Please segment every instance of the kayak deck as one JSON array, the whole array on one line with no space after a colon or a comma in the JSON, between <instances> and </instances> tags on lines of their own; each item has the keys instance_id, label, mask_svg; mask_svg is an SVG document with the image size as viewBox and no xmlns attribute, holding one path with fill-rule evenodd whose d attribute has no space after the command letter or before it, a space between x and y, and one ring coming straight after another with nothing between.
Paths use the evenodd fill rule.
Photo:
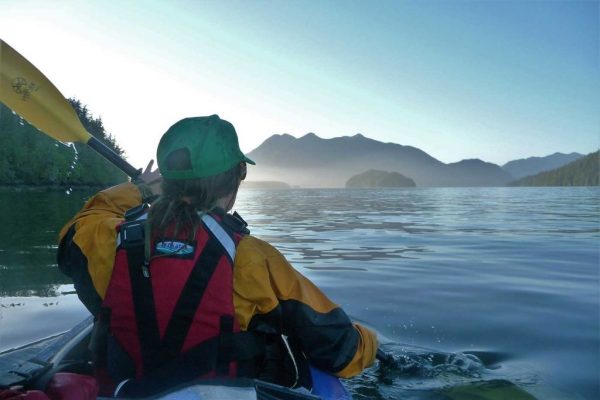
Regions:
<instances>
[{"instance_id":1,"label":"kayak deck","mask_svg":"<svg viewBox=\"0 0 600 400\"><path fill-rule=\"evenodd\" d=\"M94 319L90 316L67 332L23 347L0 353L0 389L19 385L28 390L45 390L49 382L63 373L72 373L89 378L92 374L89 343ZM172 389L151 398L165 400L177 399L204 400L231 398L243 400L247 399L292 400L344 400L352 398L337 378L311 367L311 374L313 378L313 388L312 392L305 388L293 389L250 378L198 380ZM97 399L108 399L114 397L97 397ZM75 374L75 381L72 385L77 385Z\"/></svg>"}]
</instances>

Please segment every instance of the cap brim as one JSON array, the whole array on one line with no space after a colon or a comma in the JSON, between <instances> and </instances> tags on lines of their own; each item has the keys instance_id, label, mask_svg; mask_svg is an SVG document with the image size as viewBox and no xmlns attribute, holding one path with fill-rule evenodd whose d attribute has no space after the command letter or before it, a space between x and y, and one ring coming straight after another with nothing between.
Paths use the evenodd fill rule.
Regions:
<instances>
[{"instance_id":1,"label":"cap brim","mask_svg":"<svg viewBox=\"0 0 600 400\"><path fill-rule=\"evenodd\" d=\"M256 165L256 163L255 162L244 155L243 156L243 161L247 163L252 165Z\"/></svg>"}]
</instances>

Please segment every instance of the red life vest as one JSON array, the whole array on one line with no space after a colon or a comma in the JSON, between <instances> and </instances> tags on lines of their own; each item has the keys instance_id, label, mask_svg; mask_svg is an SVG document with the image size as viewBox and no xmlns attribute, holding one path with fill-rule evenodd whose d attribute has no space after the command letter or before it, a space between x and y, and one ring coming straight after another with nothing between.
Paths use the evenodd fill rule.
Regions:
<instances>
[{"instance_id":1,"label":"red life vest","mask_svg":"<svg viewBox=\"0 0 600 400\"><path fill-rule=\"evenodd\" d=\"M235 314L233 302L233 262L237 245L242 237L240 233L227 228L221 219L233 217L204 214L192 242L181 237L152 239L151 244L151 258L148 264L144 260L144 237L145 215L136 220L123 223L118 228L118 247L113 271L103 304L109 317L109 331L133 361L135 368L135 378L152 377L165 380L167 375L193 379L201 377L226 376L247 376L247 371L240 374L239 367L241 361L255 358L260 351L256 343L256 336L246 332L241 333Z\"/></svg>"}]
</instances>

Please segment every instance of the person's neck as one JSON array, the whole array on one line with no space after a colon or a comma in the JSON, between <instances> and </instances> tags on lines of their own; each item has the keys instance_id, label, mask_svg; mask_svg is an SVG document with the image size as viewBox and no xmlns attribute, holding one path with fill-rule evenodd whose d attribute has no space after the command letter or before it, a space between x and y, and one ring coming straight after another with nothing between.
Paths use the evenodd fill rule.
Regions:
<instances>
[{"instance_id":1,"label":"person's neck","mask_svg":"<svg viewBox=\"0 0 600 400\"><path fill-rule=\"evenodd\" d=\"M227 212L232 208L233 204L229 204L232 202L231 196L233 195L229 195L218 199L215 203L215 207L223 210ZM192 204L192 198L188 196L185 196L180 199L189 204Z\"/></svg>"}]
</instances>

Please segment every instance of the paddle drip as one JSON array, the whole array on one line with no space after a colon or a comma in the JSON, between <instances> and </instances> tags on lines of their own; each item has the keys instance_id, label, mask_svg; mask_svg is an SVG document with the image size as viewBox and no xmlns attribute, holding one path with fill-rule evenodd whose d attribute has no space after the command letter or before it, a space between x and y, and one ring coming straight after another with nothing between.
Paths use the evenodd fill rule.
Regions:
<instances>
[{"instance_id":1,"label":"paddle drip","mask_svg":"<svg viewBox=\"0 0 600 400\"><path fill-rule=\"evenodd\" d=\"M66 146L73 149L73 155L74 153L73 159L67 171L67 179L68 181L76 167L79 160L79 156L75 143L71 142L69 143L65 143ZM70 187L64 192L68 195L70 195L73 191L72 187Z\"/></svg>"}]
</instances>

